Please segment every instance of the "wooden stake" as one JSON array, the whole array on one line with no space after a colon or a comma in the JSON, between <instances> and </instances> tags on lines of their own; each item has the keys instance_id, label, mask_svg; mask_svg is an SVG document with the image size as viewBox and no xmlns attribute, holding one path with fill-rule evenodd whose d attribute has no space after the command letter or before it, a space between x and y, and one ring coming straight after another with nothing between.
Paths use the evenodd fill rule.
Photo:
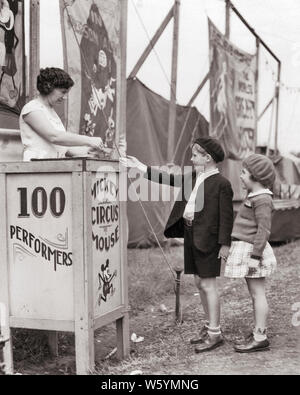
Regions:
<instances>
[{"instance_id":1,"label":"wooden stake","mask_svg":"<svg viewBox=\"0 0 300 395\"><path fill-rule=\"evenodd\" d=\"M180 323L181 324L183 322L180 310L180 292L181 276L182 270L176 270L177 279L176 280L176 298L175 315L175 319L176 323Z\"/></svg>"}]
</instances>

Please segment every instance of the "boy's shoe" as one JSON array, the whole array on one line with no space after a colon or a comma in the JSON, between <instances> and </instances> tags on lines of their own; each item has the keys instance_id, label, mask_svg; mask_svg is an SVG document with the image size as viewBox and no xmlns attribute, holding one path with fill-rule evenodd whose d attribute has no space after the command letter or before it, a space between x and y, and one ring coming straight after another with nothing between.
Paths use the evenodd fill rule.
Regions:
<instances>
[{"instance_id":1,"label":"boy's shoe","mask_svg":"<svg viewBox=\"0 0 300 395\"><path fill-rule=\"evenodd\" d=\"M234 346L234 350L237 352L242 353L248 353L262 351L266 351L270 349L270 344L268 340L269 339L266 339L262 341L257 341L255 340L253 334L252 337L247 339L245 343L243 344L238 344Z\"/></svg>"},{"instance_id":2,"label":"boy's shoe","mask_svg":"<svg viewBox=\"0 0 300 395\"><path fill-rule=\"evenodd\" d=\"M196 353L200 353L213 350L214 349L224 344L224 340L222 335L211 336L207 335L207 336L202 343L195 346L195 351Z\"/></svg>"},{"instance_id":3,"label":"boy's shoe","mask_svg":"<svg viewBox=\"0 0 300 395\"><path fill-rule=\"evenodd\" d=\"M201 330L200 329L199 335L194 337L195 338L190 339L190 344L196 344L203 343L205 339L206 339L208 335L207 333L208 329L206 325L205 324Z\"/></svg>"}]
</instances>

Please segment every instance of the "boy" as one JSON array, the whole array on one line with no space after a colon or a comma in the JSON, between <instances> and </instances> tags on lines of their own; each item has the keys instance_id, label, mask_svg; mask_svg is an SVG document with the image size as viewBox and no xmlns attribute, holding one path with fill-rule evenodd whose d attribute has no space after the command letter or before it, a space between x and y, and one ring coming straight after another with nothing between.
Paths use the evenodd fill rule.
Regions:
<instances>
[{"instance_id":1,"label":"boy","mask_svg":"<svg viewBox=\"0 0 300 395\"><path fill-rule=\"evenodd\" d=\"M200 292L200 296L206 319L206 323L198 336L190 340L191 344L195 345L195 352L199 353L212 350L224 343L220 326L220 305L216 277L220 276L221 258L225 259L228 253L231 242L231 234L233 223L232 189L229 181L221 176L216 164L224 160L224 152L221 146L215 139L207 138L198 138L192 145L192 156L193 172L186 175L171 175L158 171L152 167L148 167L133 157L121 158L120 163L127 167L136 167L145 173L145 177L152 181L181 187L182 189L179 195L182 199L177 199L168 220L164 233L167 238L184 238L184 274L194 274L195 283Z\"/></svg>"}]
</instances>

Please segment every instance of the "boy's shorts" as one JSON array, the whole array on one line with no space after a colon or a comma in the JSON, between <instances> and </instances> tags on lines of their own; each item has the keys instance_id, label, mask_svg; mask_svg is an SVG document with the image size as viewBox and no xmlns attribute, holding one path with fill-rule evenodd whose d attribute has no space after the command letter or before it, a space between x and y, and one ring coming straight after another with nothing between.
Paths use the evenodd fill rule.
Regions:
<instances>
[{"instance_id":1,"label":"boy's shorts","mask_svg":"<svg viewBox=\"0 0 300 395\"><path fill-rule=\"evenodd\" d=\"M220 247L218 244L212 252L206 253L202 252L194 246L193 239L193 226L187 226L185 223L184 228L184 273L197 275L202 278L206 278L219 277L221 269L221 259L218 259L219 249L220 251Z\"/></svg>"}]
</instances>

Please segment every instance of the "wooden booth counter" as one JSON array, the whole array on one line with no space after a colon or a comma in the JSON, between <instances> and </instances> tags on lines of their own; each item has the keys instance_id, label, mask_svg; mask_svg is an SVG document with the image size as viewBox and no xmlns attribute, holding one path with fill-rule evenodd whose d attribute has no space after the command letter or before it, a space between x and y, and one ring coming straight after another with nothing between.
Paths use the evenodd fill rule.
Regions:
<instances>
[{"instance_id":1,"label":"wooden booth counter","mask_svg":"<svg viewBox=\"0 0 300 395\"><path fill-rule=\"evenodd\" d=\"M116 321L118 357L122 358L129 354L129 330L127 276L126 203L120 199L120 193L127 180L126 173L120 173L118 162L77 158L78 159L42 160L24 163L0 163L0 215L1 219L0 268L0 302L2 314L1 327L2 336L10 338L3 348L7 374L13 372L12 342L10 335L10 328L22 328L75 333L76 359L76 369L78 374L87 374L93 371L95 366L94 337L94 330Z\"/></svg>"}]
</instances>

